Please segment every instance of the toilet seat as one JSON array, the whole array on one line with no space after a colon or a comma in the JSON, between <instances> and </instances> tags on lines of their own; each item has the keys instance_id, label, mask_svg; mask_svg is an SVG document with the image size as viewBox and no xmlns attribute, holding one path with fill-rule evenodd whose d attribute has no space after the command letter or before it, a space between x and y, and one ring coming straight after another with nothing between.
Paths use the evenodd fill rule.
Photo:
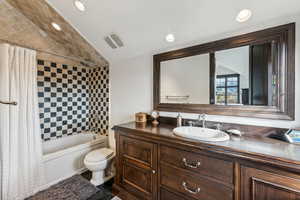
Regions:
<instances>
[{"instance_id":1,"label":"toilet seat","mask_svg":"<svg viewBox=\"0 0 300 200\"><path fill-rule=\"evenodd\" d=\"M106 148L103 148L99 149L92 151L86 155L85 160L87 162L100 162L105 160L111 157L112 155L113 157L114 152L113 150Z\"/></svg>"}]
</instances>

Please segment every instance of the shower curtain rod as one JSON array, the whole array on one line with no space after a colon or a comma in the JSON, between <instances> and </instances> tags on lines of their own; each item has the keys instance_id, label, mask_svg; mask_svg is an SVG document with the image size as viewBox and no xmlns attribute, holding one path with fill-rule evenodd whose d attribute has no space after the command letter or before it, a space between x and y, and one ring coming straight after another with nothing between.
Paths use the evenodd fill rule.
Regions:
<instances>
[{"instance_id":1,"label":"shower curtain rod","mask_svg":"<svg viewBox=\"0 0 300 200\"><path fill-rule=\"evenodd\" d=\"M7 40L1 39L0 38L0 42L5 43L12 45L13 45L25 48L32 50L34 50L41 53L45 53L51 55L59 57L66 59L69 59L74 61L79 62L82 64L84 64L90 67L102 67L100 66L99 66L94 63L88 61L84 61L80 59L78 59L74 57L65 56L54 53L47 51L39 49L36 49L25 45L21 45Z\"/></svg>"}]
</instances>

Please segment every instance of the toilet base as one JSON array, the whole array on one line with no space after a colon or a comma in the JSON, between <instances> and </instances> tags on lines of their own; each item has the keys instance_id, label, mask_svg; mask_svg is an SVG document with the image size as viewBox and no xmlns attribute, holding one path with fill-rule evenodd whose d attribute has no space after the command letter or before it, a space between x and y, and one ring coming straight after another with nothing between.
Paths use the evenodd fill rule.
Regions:
<instances>
[{"instance_id":1,"label":"toilet base","mask_svg":"<svg viewBox=\"0 0 300 200\"><path fill-rule=\"evenodd\" d=\"M108 181L116 175L113 172L112 174L108 176L104 176L104 171L100 172L93 172L92 177L93 178L89 181L95 186L98 186L103 184Z\"/></svg>"}]
</instances>

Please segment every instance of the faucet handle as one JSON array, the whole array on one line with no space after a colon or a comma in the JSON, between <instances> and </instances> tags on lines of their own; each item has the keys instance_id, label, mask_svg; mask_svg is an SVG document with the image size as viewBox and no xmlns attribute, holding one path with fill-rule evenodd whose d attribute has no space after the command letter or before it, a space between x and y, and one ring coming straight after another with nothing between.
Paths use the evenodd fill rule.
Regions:
<instances>
[{"instance_id":1,"label":"faucet handle","mask_svg":"<svg viewBox=\"0 0 300 200\"><path fill-rule=\"evenodd\" d=\"M217 125L216 123L216 128L219 132L220 130L221 132L223 125L222 123L218 123Z\"/></svg>"},{"instance_id":2,"label":"faucet handle","mask_svg":"<svg viewBox=\"0 0 300 200\"><path fill-rule=\"evenodd\" d=\"M206 120L206 114L204 113L199 115L199 120Z\"/></svg>"},{"instance_id":3,"label":"faucet handle","mask_svg":"<svg viewBox=\"0 0 300 200\"><path fill-rule=\"evenodd\" d=\"M189 126L194 126L195 123L193 121L189 121L187 122Z\"/></svg>"}]
</instances>

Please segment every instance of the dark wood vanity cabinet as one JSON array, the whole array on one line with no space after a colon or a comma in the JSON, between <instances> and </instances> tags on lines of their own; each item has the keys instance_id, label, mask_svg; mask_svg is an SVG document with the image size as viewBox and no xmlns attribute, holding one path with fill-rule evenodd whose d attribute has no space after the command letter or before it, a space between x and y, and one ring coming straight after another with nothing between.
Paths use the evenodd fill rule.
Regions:
<instances>
[{"instance_id":1,"label":"dark wood vanity cabinet","mask_svg":"<svg viewBox=\"0 0 300 200\"><path fill-rule=\"evenodd\" d=\"M118 170L118 184L122 185L122 187L136 196L141 199L153 200L157 199L157 149L157 144L140 140L138 140L128 137L120 136L118 143L119 143L118 150L119 148L118 156L119 163Z\"/></svg>"},{"instance_id":2,"label":"dark wood vanity cabinet","mask_svg":"<svg viewBox=\"0 0 300 200\"><path fill-rule=\"evenodd\" d=\"M266 163L252 159L236 157L234 154L226 152L216 152L204 150L186 144L182 141L176 144L172 141L162 137L145 137L137 131L123 131L116 130L117 154L116 162L117 168L117 173L113 191L124 200L228 200L300 200L300 174L275 166L271 166Z\"/></svg>"},{"instance_id":3,"label":"dark wood vanity cabinet","mask_svg":"<svg viewBox=\"0 0 300 200\"><path fill-rule=\"evenodd\" d=\"M252 168L244 167L241 168L242 186L242 199L245 200L300 200L300 179L296 178L288 177L288 176L275 173L272 173Z\"/></svg>"},{"instance_id":4,"label":"dark wood vanity cabinet","mask_svg":"<svg viewBox=\"0 0 300 200\"><path fill-rule=\"evenodd\" d=\"M234 200L234 167L232 161L218 159L205 155L182 150L176 148L158 144L140 139L133 138L129 136L121 135L117 135L118 153L118 157L117 178L116 185L133 195L139 199L151 200L162 199L167 199L174 200L173 196L179 199L185 198L187 199L224 200ZM130 199L133 197L121 196L125 199Z\"/></svg>"}]
</instances>

